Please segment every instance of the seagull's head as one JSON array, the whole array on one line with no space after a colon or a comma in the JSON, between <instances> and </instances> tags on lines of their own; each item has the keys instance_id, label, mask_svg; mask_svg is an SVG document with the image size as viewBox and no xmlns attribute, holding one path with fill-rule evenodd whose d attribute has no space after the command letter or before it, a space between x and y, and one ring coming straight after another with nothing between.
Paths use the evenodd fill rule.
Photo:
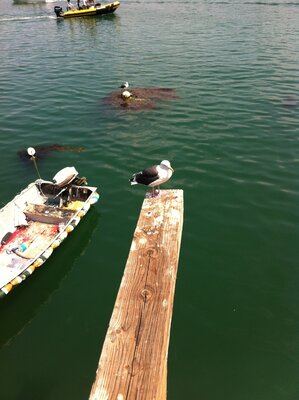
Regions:
<instances>
[{"instance_id":1,"label":"seagull's head","mask_svg":"<svg viewBox=\"0 0 299 400\"><path fill-rule=\"evenodd\" d=\"M174 172L174 170L171 166L170 162L168 160L164 160L159 164L162 166L167 167L165 168L172 170L170 171Z\"/></svg>"}]
</instances>

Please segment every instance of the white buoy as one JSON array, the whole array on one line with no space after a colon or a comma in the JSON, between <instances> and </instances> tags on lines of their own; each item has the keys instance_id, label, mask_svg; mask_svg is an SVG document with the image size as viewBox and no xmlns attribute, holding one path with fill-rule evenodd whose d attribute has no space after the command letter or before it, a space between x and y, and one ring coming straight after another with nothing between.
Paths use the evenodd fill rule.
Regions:
<instances>
[{"instance_id":1,"label":"white buoy","mask_svg":"<svg viewBox=\"0 0 299 400\"><path fill-rule=\"evenodd\" d=\"M28 149L27 147L27 152L29 156L34 156L36 152L34 148L33 147L29 147Z\"/></svg>"}]
</instances>

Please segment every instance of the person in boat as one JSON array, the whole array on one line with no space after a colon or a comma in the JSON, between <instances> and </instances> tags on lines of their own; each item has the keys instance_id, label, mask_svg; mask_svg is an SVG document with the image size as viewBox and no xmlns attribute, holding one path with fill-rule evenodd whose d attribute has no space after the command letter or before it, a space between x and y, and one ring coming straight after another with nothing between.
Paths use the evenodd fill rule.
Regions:
<instances>
[{"instance_id":1,"label":"person in boat","mask_svg":"<svg viewBox=\"0 0 299 400\"><path fill-rule=\"evenodd\" d=\"M94 0L86 0L86 7L88 8L96 6L95 5L95 4Z\"/></svg>"},{"instance_id":2,"label":"person in boat","mask_svg":"<svg viewBox=\"0 0 299 400\"><path fill-rule=\"evenodd\" d=\"M72 11L76 10L75 6L72 4L70 0L67 0L67 11Z\"/></svg>"}]
</instances>

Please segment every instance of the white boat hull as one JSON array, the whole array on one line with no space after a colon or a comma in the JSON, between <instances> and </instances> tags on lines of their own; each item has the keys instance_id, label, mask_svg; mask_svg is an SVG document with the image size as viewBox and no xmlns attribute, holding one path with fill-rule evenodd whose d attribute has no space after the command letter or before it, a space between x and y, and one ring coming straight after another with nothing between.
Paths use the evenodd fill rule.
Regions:
<instances>
[{"instance_id":1,"label":"white boat hull","mask_svg":"<svg viewBox=\"0 0 299 400\"><path fill-rule=\"evenodd\" d=\"M47 181L38 180L32 183L4 207L0 211L0 297L3 297L30 275L48 259L52 253L78 224L99 197L96 187L84 186L69 184L64 188Z\"/></svg>"}]
</instances>

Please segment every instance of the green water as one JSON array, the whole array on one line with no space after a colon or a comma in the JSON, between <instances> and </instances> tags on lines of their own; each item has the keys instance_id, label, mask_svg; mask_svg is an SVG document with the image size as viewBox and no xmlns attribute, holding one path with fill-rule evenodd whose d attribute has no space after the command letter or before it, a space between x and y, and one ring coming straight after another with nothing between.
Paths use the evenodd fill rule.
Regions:
<instances>
[{"instance_id":1,"label":"green water","mask_svg":"<svg viewBox=\"0 0 299 400\"><path fill-rule=\"evenodd\" d=\"M57 143L68 146L84 146L85 152L53 152L37 163L43 179L51 179L60 168L74 165L81 175L87 176L89 185L98 186L102 198L45 265L0 303L0 398L4 400L82 400L88 398L145 191L145 187L130 187L128 180L132 173L163 159L169 159L175 169L174 177L163 187L184 189L185 209L184 228L177 282L168 361L168 400L297 400L299 396L299 269L298 265L299 217L299 1L275 1L123 1L115 14L108 17L57 21L52 8L59 2L31 4L0 0L0 100L1 188L0 199L2 206L37 176L34 167L18 158L17 151L32 146ZM134 87L165 87L175 89L179 99L159 102L154 110L138 112L114 109L102 103L102 99L126 80Z\"/></svg>"}]
</instances>

